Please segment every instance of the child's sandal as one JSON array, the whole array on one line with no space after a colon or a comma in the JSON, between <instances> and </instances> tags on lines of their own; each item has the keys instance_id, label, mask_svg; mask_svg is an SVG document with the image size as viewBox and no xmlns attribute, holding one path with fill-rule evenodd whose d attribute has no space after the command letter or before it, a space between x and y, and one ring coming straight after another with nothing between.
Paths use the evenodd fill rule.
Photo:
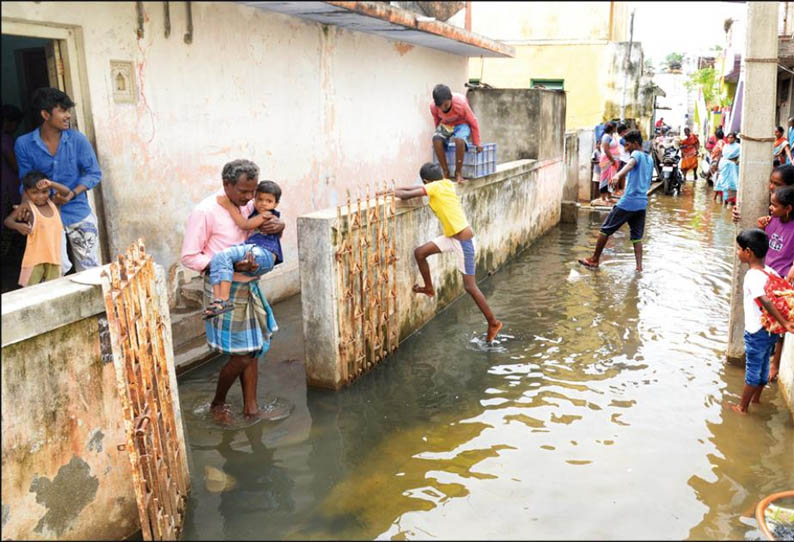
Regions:
<instances>
[{"instance_id":1,"label":"child's sandal","mask_svg":"<svg viewBox=\"0 0 794 542\"><path fill-rule=\"evenodd\" d=\"M229 300L224 300L216 297L205 310L202 318L205 320L210 319L230 311L234 309L234 304Z\"/></svg>"}]
</instances>

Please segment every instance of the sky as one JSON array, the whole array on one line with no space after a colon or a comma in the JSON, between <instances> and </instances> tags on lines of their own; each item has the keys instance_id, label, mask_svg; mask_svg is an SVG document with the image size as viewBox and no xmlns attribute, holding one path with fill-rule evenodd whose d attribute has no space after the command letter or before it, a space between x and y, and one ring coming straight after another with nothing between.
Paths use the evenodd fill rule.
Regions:
<instances>
[{"instance_id":1,"label":"sky","mask_svg":"<svg viewBox=\"0 0 794 542\"><path fill-rule=\"evenodd\" d=\"M698 54L718 44L725 48L724 20L730 17L741 22L737 26L737 37L739 51L743 50L744 35L743 30L746 17L746 4L737 2L629 2L629 13L635 8L634 39L642 43L645 58L651 58L656 66L671 52Z\"/></svg>"}]
</instances>

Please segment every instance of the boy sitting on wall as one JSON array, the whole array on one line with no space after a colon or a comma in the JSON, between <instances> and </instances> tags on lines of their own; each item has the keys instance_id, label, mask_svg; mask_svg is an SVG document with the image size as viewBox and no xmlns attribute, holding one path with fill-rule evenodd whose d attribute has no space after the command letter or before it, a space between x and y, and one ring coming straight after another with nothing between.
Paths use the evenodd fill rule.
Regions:
<instances>
[{"instance_id":1,"label":"boy sitting on wall","mask_svg":"<svg viewBox=\"0 0 794 542\"><path fill-rule=\"evenodd\" d=\"M429 205L441 223L444 234L416 248L414 253L424 285L413 285L413 292L433 297L435 293L432 283L427 257L442 252L454 252L457 257L458 267L462 274L465 291L471 296L484 315L488 323L486 342L491 343L504 324L495 318L475 280L475 255L474 234L466 218L452 181L445 178L439 164L425 163L419 171L424 187L399 187L394 189L394 195L403 200L425 196L429 196Z\"/></svg>"},{"instance_id":2,"label":"boy sitting on wall","mask_svg":"<svg viewBox=\"0 0 794 542\"><path fill-rule=\"evenodd\" d=\"M465 97L458 93L453 94L447 85L439 84L434 87L432 94L433 100L430 109L436 128L433 138L433 147L445 179L451 177L446 159L446 145L455 145L455 182L463 182L462 171L464 154L471 144L470 137L474 144L476 152L482 151L478 122Z\"/></svg>"}]
</instances>

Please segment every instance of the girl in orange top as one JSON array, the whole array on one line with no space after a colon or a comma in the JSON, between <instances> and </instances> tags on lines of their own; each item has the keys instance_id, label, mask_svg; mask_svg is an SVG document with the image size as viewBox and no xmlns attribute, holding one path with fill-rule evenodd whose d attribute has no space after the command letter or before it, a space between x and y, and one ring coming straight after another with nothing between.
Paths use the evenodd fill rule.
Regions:
<instances>
[{"instance_id":1,"label":"girl in orange top","mask_svg":"<svg viewBox=\"0 0 794 542\"><path fill-rule=\"evenodd\" d=\"M50 199L50 191L54 190L65 196L70 195L71 190L63 185L52 181L39 171L30 171L21 181L28 201L26 202L32 217L32 224L16 221L25 206L20 204L4 221L5 226L27 236L26 247L22 262L19 283L23 287L54 279L61 276L61 255L63 228L59 210Z\"/></svg>"}]
</instances>

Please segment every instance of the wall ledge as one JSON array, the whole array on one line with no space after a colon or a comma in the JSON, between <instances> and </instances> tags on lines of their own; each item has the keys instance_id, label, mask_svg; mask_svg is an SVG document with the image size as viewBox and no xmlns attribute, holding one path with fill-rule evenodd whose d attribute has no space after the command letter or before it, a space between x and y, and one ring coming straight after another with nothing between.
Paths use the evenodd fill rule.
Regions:
<instances>
[{"instance_id":1,"label":"wall ledge","mask_svg":"<svg viewBox=\"0 0 794 542\"><path fill-rule=\"evenodd\" d=\"M103 266L69 276L2 294L2 348L11 345L83 319L106 312L98 274L108 266Z\"/></svg>"}]
</instances>

